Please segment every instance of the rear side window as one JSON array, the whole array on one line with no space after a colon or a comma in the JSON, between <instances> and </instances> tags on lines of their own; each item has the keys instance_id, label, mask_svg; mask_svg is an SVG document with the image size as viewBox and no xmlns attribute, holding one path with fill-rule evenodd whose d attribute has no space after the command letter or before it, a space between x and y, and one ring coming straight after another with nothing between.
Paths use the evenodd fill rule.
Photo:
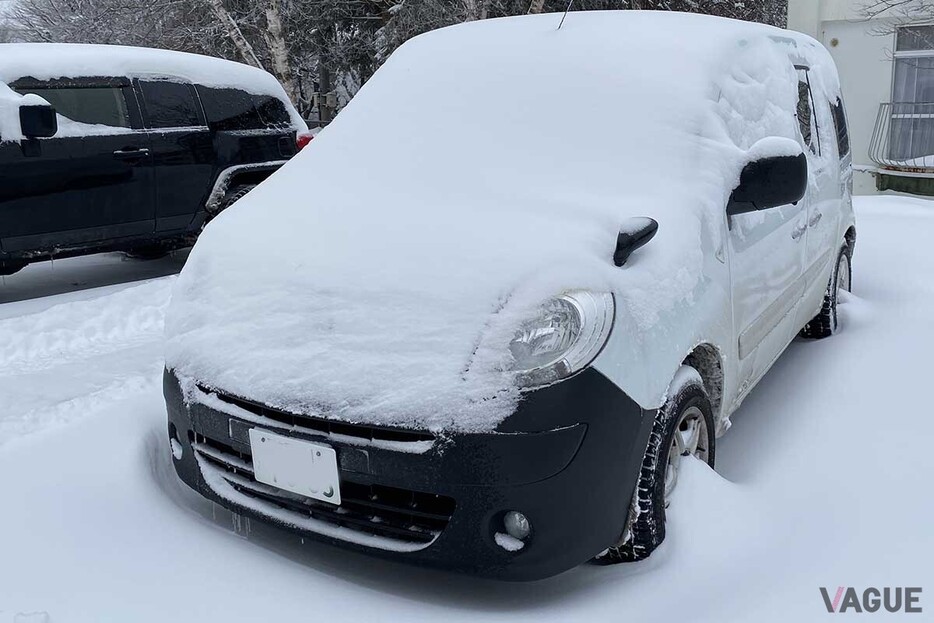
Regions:
<instances>
[{"instance_id":1,"label":"rear side window","mask_svg":"<svg viewBox=\"0 0 934 623\"><path fill-rule=\"evenodd\" d=\"M288 111L284 103L280 100L271 96L257 96L252 96L254 104L261 119L267 127L278 127L290 125L291 119Z\"/></svg>"},{"instance_id":2,"label":"rear side window","mask_svg":"<svg viewBox=\"0 0 934 623\"><path fill-rule=\"evenodd\" d=\"M850 142L844 106L841 98L837 98L836 103L831 103L831 109L837 137L840 158L850 153Z\"/></svg>"},{"instance_id":3,"label":"rear side window","mask_svg":"<svg viewBox=\"0 0 934 623\"><path fill-rule=\"evenodd\" d=\"M209 125L215 130L228 131L263 129L289 125L290 118L284 103L275 97L254 95L238 89L226 88L212 88L199 85L197 89L201 99Z\"/></svg>"},{"instance_id":4,"label":"rear side window","mask_svg":"<svg viewBox=\"0 0 934 623\"><path fill-rule=\"evenodd\" d=\"M120 87L51 87L17 88L17 92L21 94L33 93L43 98L53 106L57 113L73 121L88 124L94 124L125 128L130 127L130 119L123 91Z\"/></svg>"},{"instance_id":5,"label":"rear side window","mask_svg":"<svg viewBox=\"0 0 934 623\"><path fill-rule=\"evenodd\" d=\"M197 126L201 124L197 110L197 104L191 86L187 84L164 81L140 81L139 85L143 98L144 105L151 128L165 128Z\"/></svg>"}]
</instances>

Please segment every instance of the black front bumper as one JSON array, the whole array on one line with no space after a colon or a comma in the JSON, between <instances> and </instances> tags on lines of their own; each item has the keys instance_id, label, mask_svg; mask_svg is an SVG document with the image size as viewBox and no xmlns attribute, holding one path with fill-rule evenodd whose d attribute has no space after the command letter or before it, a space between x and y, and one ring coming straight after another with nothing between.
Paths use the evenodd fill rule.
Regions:
<instances>
[{"instance_id":1,"label":"black front bumper","mask_svg":"<svg viewBox=\"0 0 934 623\"><path fill-rule=\"evenodd\" d=\"M182 453L173 463L182 480L206 497L239 514L278 525L302 535L392 559L511 580L533 580L553 576L592 558L620 539L655 413L643 410L597 370L589 369L568 380L528 394L514 413L493 433L437 437L357 425L327 424L195 389L196 399L186 400L175 376L167 370L164 379L170 434L180 442ZM329 445L337 451L343 501L341 507L302 499L252 481L248 430L254 427ZM504 531L501 517L511 509L527 515L533 530L522 549L512 553L496 544L495 533Z\"/></svg>"}]
</instances>

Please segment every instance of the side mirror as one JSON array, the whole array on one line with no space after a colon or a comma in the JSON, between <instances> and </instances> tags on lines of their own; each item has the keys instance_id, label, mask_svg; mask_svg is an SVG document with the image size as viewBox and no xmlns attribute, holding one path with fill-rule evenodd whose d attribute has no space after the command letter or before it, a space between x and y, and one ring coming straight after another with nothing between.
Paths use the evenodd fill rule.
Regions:
<instances>
[{"instance_id":1,"label":"side mirror","mask_svg":"<svg viewBox=\"0 0 934 623\"><path fill-rule=\"evenodd\" d=\"M24 105L19 108L19 112L21 131L24 137L29 138L48 138L54 136L57 132L57 116L53 107L48 105Z\"/></svg>"},{"instance_id":2,"label":"side mirror","mask_svg":"<svg viewBox=\"0 0 934 623\"><path fill-rule=\"evenodd\" d=\"M795 204L803 198L807 190L808 176L808 163L804 152L794 156L782 156L766 157L749 163L742 171L739 185L733 191L727 207L727 215L734 215L772 208L788 204Z\"/></svg>"},{"instance_id":3,"label":"side mirror","mask_svg":"<svg viewBox=\"0 0 934 623\"><path fill-rule=\"evenodd\" d=\"M618 267L622 267L633 252L648 243L656 235L658 228L658 224L654 219L646 217L635 217L627 220L621 225L614 254L614 264Z\"/></svg>"}]
</instances>

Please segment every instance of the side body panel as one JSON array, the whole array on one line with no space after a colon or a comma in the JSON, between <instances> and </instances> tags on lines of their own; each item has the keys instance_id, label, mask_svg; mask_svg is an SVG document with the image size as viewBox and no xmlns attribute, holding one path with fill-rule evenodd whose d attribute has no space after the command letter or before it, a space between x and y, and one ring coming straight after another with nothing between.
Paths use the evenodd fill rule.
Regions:
<instances>
[{"instance_id":1,"label":"side body panel","mask_svg":"<svg viewBox=\"0 0 934 623\"><path fill-rule=\"evenodd\" d=\"M43 83L28 80L15 85L20 92L38 92L48 97L58 93L74 94L96 89L116 94L121 100L129 127L111 127L92 124L87 131L62 128L54 138L3 144L2 190L0 196L0 229L6 253L29 252L39 254L96 241L148 234L153 231L154 185L148 134L140 127L139 114L130 87L118 78L97 78Z\"/></svg>"},{"instance_id":2,"label":"side body panel","mask_svg":"<svg viewBox=\"0 0 934 623\"><path fill-rule=\"evenodd\" d=\"M134 80L134 87L151 140L155 181L155 231L159 233L182 230L189 226L194 216L203 206L215 176L216 156L211 135L193 85L181 82L158 80Z\"/></svg>"},{"instance_id":3,"label":"side body panel","mask_svg":"<svg viewBox=\"0 0 934 623\"><path fill-rule=\"evenodd\" d=\"M800 203L737 217L729 224L724 208L723 232L717 237L702 240L704 251L704 278L697 285L690 301L664 313L653 327L639 327L626 310L625 293L617 293L617 321L608 344L593 365L647 409L657 409L664 401L669 383L685 358L701 344L710 345L720 356L713 394L715 412L718 416L718 434L726 431L729 417L819 307L833 263L826 260L828 249L838 249L846 230L855 224L851 200L852 176L848 158L841 162L835 145L817 153L807 150L811 175L808 194ZM775 45L789 52L789 64L796 64L810 60L833 64L828 54L806 50L813 42L781 37ZM836 72L832 66L821 68L820 79L835 80ZM829 88L821 81L815 87L824 98ZM816 124L827 112L818 106ZM829 135L819 137L826 144L832 140ZM802 135L795 137L804 144Z\"/></svg>"}]
</instances>

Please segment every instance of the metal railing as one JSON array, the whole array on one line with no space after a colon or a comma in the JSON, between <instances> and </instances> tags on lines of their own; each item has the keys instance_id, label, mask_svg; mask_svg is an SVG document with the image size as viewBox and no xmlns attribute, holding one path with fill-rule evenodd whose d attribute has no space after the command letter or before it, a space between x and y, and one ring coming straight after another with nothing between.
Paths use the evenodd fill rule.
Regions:
<instances>
[{"instance_id":1,"label":"metal railing","mask_svg":"<svg viewBox=\"0 0 934 623\"><path fill-rule=\"evenodd\" d=\"M931 173L934 177L934 101L923 103L884 103L880 105L869 149L869 157L875 164L884 169L917 173Z\"/></svg>"}]
</instances>

